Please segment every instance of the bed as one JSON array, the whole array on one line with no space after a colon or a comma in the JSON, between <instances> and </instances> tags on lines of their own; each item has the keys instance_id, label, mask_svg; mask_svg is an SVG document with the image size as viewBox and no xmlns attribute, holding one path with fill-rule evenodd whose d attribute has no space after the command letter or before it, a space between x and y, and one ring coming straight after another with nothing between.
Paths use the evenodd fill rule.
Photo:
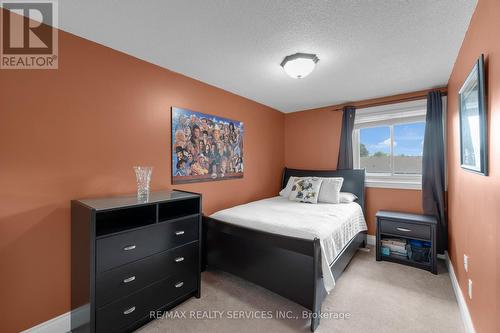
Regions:
<instances>
[{"instance_id":1,"label":"bed","mask_svg":"<svg viewBox=\"0 0 500 333\"><path fill-rule=\"evenodd\" d=\"M204 262L209 269L219 269L243 278L266 288L305 307L311 311L311 331L315 331L320 322L321 304L359 247L364 247L366 243L366 224L363 217L364 207L364 170L339 170L333 171L315 170L284 169L281 186L285 187L290 177L316 176L321 177L344 177L341 192L351 192L359 198L355 203L334 205L330 204L309 204L293 202L281 197L276 197L253 202L217 212L209 217L204 217L203 223L205 255Z\"/></svg>"}]
</instances>

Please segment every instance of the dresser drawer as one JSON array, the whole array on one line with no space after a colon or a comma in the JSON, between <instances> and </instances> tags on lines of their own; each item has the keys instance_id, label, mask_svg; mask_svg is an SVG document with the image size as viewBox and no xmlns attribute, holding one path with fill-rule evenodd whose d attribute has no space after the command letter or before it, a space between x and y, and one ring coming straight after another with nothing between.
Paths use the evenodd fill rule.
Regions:
<instances>
[{"instance_id":1,"label":"dresser drawer","mask_svg":"<svg viewBox=\"0 0 500 333\"><path fill-rule=\"evenodd\" d=\"M108 305L96 311L96 331L105 333L120 332L137 321L144 318L149 318L151 311L155 311L165 305L180 297L196 290L197 284L197 279L196 274L186 272L186 273L165 279L133 294Z\"/></svg>"},{"instance_id":2,"label":"dresser drawer","mask_svg":"<svg viewBox=\"0 0 500 333\"><path fill-rule=\"evenodd\" d=\"M96 251L97 249L97 273L102 272L146 257L159 252L191 242L198 239L199 216L196 216L187 218L159 223L153 226L108 237L97 240Z\"/></svg>"},{"instance_id":3,"label":"dresser drawer","mask_svg":"<svg viewBox=\"0 0 500 333\"><path fill-rule=\"evenodd\" d=\"M187 271L197 275L199 248L198 241L156 254L129 264L124 265L97 275L96 284L96 305L99 308L119 298L126 296L155 282L172 275Z\"/></svg>"},{"instance_id":4,"label":"dresser drawer","mask_svg":"<svg viewBox=\"0 0 500 333\"><path fill-rule=\"evenodd\" d=\"M379 223L381 229L381 233L388 233L398 235L409 238L418 238L426 240L430 240L431 234L431 230L429 225L420 224L405 222L399 222L395 220L391 220L381 219Z\"/></svg>"}]
</instances>

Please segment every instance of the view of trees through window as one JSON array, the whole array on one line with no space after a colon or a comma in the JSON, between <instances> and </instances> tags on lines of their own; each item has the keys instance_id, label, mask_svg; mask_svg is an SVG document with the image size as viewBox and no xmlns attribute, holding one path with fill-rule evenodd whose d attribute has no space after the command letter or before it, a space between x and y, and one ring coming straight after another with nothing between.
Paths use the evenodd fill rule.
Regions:
<instances>
[{"instance_id":1,"label":"view of trees through window","mask_svg":"<svg viewBox=\"0 0 500 333\"><path fill-rule=\"evenodd\" d=\"M425 129L425 122L416 122L407 124L399 124L387 126L369 127L359 129L359 166L366 169L368 173L372 173L413 174L421 174L423 142Z\"/></svg>"}]
</instances>

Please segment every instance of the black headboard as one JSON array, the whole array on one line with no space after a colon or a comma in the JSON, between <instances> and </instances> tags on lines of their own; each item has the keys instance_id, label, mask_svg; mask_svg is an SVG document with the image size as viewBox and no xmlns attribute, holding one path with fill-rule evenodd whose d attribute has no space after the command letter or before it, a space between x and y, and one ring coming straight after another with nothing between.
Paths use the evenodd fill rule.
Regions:
<instances>
[{"instance_id":1,"label":"black headboard","mask_svg":"<svg viewBox=\"0 0 500 333\"><path fill-rule=\"evenodd\" d=\"M298 177L316 176L319 177L340 177L344 178L343 184L341 190L343 192L349 192L355 194L358 198L357 202L362 208L365 213L365 170L363 169L330 170L306 170L285 168L283 174L281 188L283 189L288 182L288 180L291 176Z\"/></svg>"}]
</instances>

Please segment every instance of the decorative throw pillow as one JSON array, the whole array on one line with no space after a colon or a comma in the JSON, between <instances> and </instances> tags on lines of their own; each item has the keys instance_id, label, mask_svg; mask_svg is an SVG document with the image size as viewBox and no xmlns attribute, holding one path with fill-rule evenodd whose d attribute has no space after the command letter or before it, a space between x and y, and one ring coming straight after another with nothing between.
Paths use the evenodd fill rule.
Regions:
<instances>
[{"instance_id":1,"label":"decorative throw pillow","mask_svg":"<svg viewBox=\"0 0 500 333\"><path fill-rule=\"evenodd\" d=\"M340 177L322 177L323 182L322 182L319 194L318 202L337 204L341 201L339 197L340 192L344 179Z\"/></svg>"},{"instance_id":2,"label":"decorative throw pillow","mask_svg":"<svg viewBox=\"0 0 500 333\"><path fill-rule=\"evenodd\" d=\"M319 193L323 179L315 177L297 178L292 187L292 191L290 192L289 199L295 201L303 202L308 203L314 203L314 204L318 202Z\"/></svg>"},{"instance_id":3,"label":"decorative throw pillow","mask_svg":"<svg viewBox=\"0 0 500 333\"><path fill-rule=\"evenodd\" d=\"M280 196L288 198L292 189L293 185L295 181L298 177L294 177L292 176L290 177L289 178L287 184L279 193Z\"/></svg>"},{"instance_id":4,"label":"decorative throw pillow","mask_svg":"<svg viewBox=\"0 0 500 333\"><path fill-rule=\"evenodd\" d=\"M349 203L353 202L359 198L354 194L349 192L340 192L340 203Z\"/></svg>"}]
</instances>

